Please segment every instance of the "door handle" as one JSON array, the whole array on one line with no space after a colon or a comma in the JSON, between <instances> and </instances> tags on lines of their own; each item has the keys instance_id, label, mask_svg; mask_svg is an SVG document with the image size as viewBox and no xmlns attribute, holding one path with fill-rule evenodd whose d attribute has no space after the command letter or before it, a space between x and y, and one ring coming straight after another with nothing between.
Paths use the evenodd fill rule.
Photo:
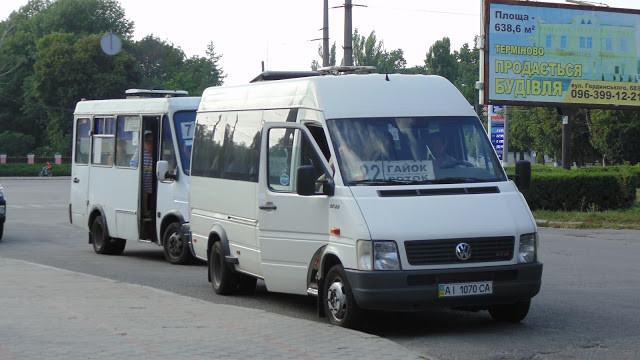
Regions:
<instances>
[{"instance_id":1,"label":"door handle","mask_svg":"<svg viewBox=\"0 0 640 360\"><path fill-rule=\"evenodd\" d=\"M259 208L261 210L270 210L272 211L277 209L277 208L273 203L269 202L268 203L264 205L260 205Z\"/></svg>"},{"instance_id":2,"label":"door handle","mask_svg":"<svg viewBox=\"0 0 640 360\"><path fill-rule=\"evenodd\" d=\"M81 181L77 178L74 178L73 181L74 183L78 183Z\"/></svg>"}]
</instances>

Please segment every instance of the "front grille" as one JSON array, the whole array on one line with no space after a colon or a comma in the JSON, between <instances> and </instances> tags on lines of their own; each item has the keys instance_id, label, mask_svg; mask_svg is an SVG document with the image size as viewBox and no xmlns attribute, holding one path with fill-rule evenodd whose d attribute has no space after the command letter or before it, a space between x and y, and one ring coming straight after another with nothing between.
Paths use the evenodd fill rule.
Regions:
<instances>
[{"instance_id":1,"label":"front grille","mask_svg":"<svg viewBox=\"0 0 640 360\"><path fill-rule=\"evenodd\" d=\"M500 261L507 261L512 259L514 254L515 237L487 237L485 238L449 239L435 240L428 240L406 241L405 244L406 253L409 264L415 266L424 265L447 264L474 263ZM464 261L459 259L456 255L456 246L461 243L467 243L471 249L471 255L469 259Z\"/></svg>"}]
</instances>

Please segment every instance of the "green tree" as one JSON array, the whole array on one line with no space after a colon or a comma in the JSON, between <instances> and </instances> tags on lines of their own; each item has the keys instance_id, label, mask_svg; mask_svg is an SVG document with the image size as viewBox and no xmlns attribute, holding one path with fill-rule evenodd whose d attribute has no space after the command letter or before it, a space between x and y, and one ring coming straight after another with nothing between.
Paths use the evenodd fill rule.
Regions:
<instances>
[{"instance_id":1,"label":"green tree","mask_svg":"<svg viewBox=\"0 0 640 360\"><path fill-rule=\"evenodd\" d=\"M99 45L101 39L101 35L78 35L62 33L53 33L43 37L37 44L37 59L34 65L34 84L35 94L38 99L46 108L48 119L46 126L48 140L53 150L67 154L70 150L71 118L76 103L82 98L98 99L113 98L120 98L129 85L140 82L140 74L138 66L134 59L126 50L130 45L125 43L125 49L115 56L110 56L103 53Z\"/></svg>"},{"instance_id":2,"label":"green tree","mask_svg":"<svg viewBox=\"0 0 640 360\"><path fill-rule=\"evenodd\" d=\"M456 59L456 55L451 53L450 39L447 36L442 39L435 42L429 49L426 55L425 66L426 73L430 75L439 75L444 77L453 82L457 79L458 71L458 64Z\"/></svg>"},{"instance_id":3,"label":"green tree","mask_svg":"<svg viewBox=\"0 0 640 360\"><path fill-rule=\"evenodd\" d=\"M607 162L611 164L622 164L626 162L633 164L640 162L640 141L640 114L636 111L608 110L593 110L589 120L589 124L591 131L591 144L599 151L603 154Z\"/></svg>"},{"instance_id":4,"label":"green tree","mask_svg":"<svg viewBox=\"0 0 640 360\"><path fill-rule=\"evenodd\" d=\"M335 66L336 64L336 43L334 42L330 48L329 53L329 62L328 66ZM322 67L322 64L323 60L317 61L319 60L313 60L311 66L312 71L316 71ZM323 58L323 52L322 45L319 45L318 50L318 55L319 55L322 60Z\"/></svg>"},{"instance_id":5,"label":"green tree","mask_svg":"<svg viewBox=\"0 0 640 360\"><path fill-rule=\"evenodd\" d=\"M135 43L134 57L142 67L144 76L140 86L144 88L155 89L162 89L167 88L167 83L174 78L175 74L183 65L186 57L183 51L167 41L162 40L152 35L148 35L139 41Z\"/></svg>"},{"instance_id":6,"label":"green tree","mask_svg":"<svg viewBox=\"0 0 640 360\"><path fill-rule=\"evenodd\" d=\"M457 51L453 54L456 59L458 68L455 72L457 75L453 82L456 86L463 94L469 103L473 105L477 113L479 113L478 98L478 90L474 87L479 78L479 48L470 49L468 44L464 44L461 48L459 52Z\"/></svg>"},{"instance_id":7,"label":"green tree","mask_svg":"<svg viewBox=\"0 0 640 360\"><path fill-rule=\"evenodd\" d=\"M33 136L21 133L10 131L7 131L0 133L0 153L4 153L10 156L24 156L31 151L33 151L35 142Z\"/></svg>"},{"instance_id":8,"label":"green tree","mask_svg":"<svg viewBox=\"0 0 640 360\"><path fill-rule=\"evenodd\" d=\"M375 66L378 73L388 73L395 72L400 69L404 69L406 65L406 61L404 58L402 48L388 52L384 48L384 44L382 40L378 41L375 31L372 31L368 37L361 36L356 28L353 35L353 62L355 66Z\"/></svg>"},{"instance_id":9,"label":"green tree","mask_svg":"<svg viewBox=\"0 0 640 360\"><path fill-rule=\"evenodd\" d=\"M222 85L225 77L219 63L221 56L216 54L214 45L211 41L206 50L207 57L199 57L195 56L184 61L181 67L177 70L172 79L166 83L166 88L171 89L176 89L187 90L190 95L201 95L206 88L212 86L218 86Z\"/></svg>"}]
</instances>

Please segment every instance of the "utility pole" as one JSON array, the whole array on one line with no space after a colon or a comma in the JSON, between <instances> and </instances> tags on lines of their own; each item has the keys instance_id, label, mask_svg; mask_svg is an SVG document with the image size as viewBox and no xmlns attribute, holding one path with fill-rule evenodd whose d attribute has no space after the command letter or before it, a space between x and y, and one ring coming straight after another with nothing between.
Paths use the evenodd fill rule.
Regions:
<instances>
[{"instance_id":1,"label":"utility pole","mask_svg":"<svg viewBox=\"0 0 640 360\"><path fill-rule=\"evenodd\" d=\"M562 129L562 165L563 169L570 170L571 168L571 125L569 119L569 114L563 114L562 119L563 124Z\"/></svg>"},{"instance_id":2,"label":"utility pole","mask_svg":"<svg viewBox=\"0 0 640 360\"><path fill-rule=\"evenodd\" d=\"M323 67L329 67L329 60L330 56L329 51L329 31L328 8L328 0L324 0L323 17L323 41L322 45L323 49Z\"/></svg>"},{"instance_id":3,"label":"utility pole","mask_svg":"<svg viewBox=\"0 0 640 360\"><path fill-rule=\"evenodd\" d=\"M352 32L352 9L353 5L351 0L345 0L345 6L344 35L344 53L343 66L353 66L353 47Z\"/></svg>"}]
</instances>

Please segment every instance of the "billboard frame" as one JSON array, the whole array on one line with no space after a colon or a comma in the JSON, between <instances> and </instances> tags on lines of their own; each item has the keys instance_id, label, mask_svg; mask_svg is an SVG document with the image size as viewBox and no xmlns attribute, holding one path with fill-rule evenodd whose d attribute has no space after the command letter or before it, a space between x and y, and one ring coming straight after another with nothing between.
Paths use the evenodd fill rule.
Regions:
<instances>
[{"instance_id":1,"label":"billboard frame","mask_svg":"<svg viewBox=\"0 0 640 360\"><path fill-rule=\"evenodd\" d=\"M585 108L594 109L640 110L640 100L637 105L607 104L595 104L572 102L554 102L490 99L490 80L489 76L490 62L489 49L490 43L490 10L492 4L510 5L524 7L533 7L563 9L585 11L630 14L640 16L640 9L628 9L589 5L577 5L566 3L554 3L512 0L483 0L482 9L481 38L483 42L481 49L481 87L483 94L479 97L483 105L501 105L532 106L552 107L566 109L581 109ZM640 61L640 55L637 60ZM640 85L640 82L634 84Z\"/></svg>"}]
</instances>

